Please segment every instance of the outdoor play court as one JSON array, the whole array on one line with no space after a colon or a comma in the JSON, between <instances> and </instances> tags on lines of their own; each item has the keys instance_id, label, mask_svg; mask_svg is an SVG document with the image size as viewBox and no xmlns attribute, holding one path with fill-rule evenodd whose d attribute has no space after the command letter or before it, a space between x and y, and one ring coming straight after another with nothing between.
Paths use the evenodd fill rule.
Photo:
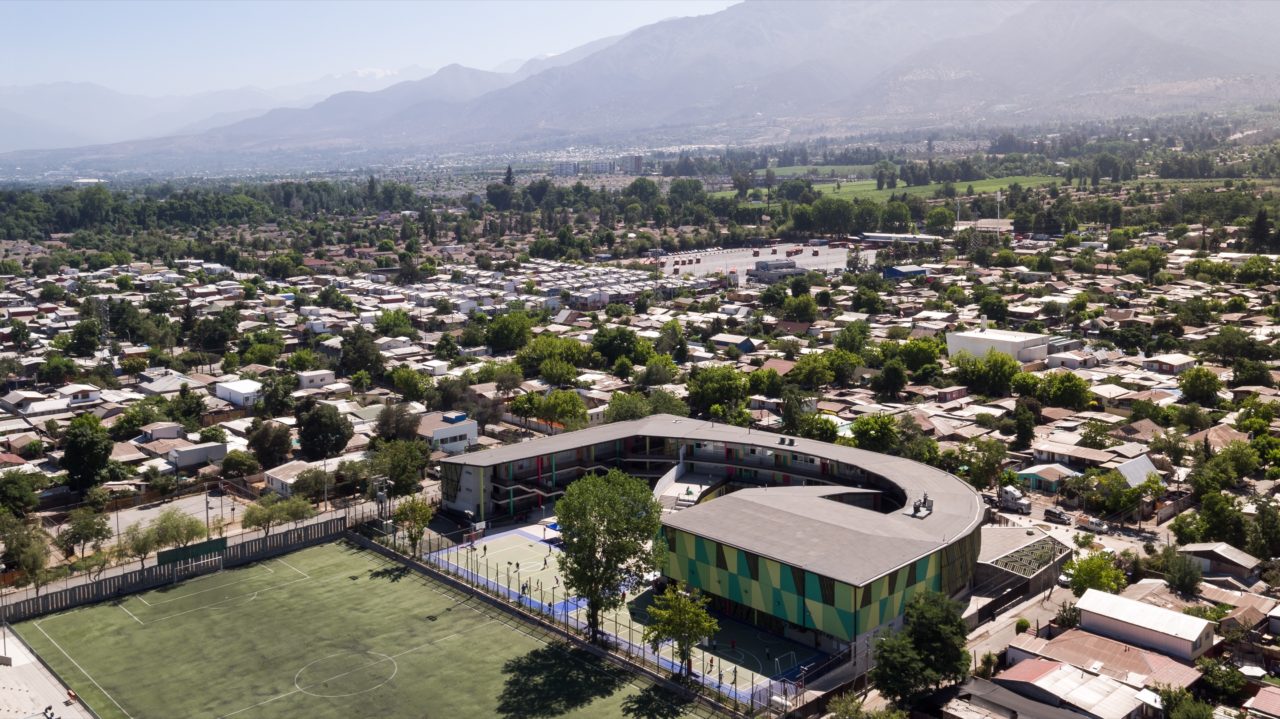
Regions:
<instances>
[{"instance_id":1,"label":"outdoor play court","mask_svg":"<svg viewBox=\"0 0 1280 719\"><path fill-rule=\"evenodd\" d=\"M549 719L555 717L673 717L705 710L684 703L650 684L579 649L556 642L528 623L354 545L340 543L316 547L239 569L218 572L170 587L19 624L14 628L102 719L167 719L171 717L310 718L383 717Z\"/></svg>"},{"instance_id":2,"label":"outdoor play court","mask_svg":"<svg viewBox=\"0 0 1280 719\"><path fill-rule=\"evenodd\" d=\"M453 547L429 552L425 559L456 574L461 573L474 582L480 581L536 611L586 622L585 602L566 593L558 572L559 535L554 527L531 525ZM692 652L693 671L713 687L747 702L751 690L773 679L799 680L805 671L821 664L828 656L814 649L722 616L716 617L721 627L714 640L702 643ZM642 646L648 607L655 593L651 588L644 588L628 598L625 608L604 614L601 628L619 641ZM659 648L660 663L671 672L676 669L674 646L667 644Z\"/></svg>"}]
</instances>

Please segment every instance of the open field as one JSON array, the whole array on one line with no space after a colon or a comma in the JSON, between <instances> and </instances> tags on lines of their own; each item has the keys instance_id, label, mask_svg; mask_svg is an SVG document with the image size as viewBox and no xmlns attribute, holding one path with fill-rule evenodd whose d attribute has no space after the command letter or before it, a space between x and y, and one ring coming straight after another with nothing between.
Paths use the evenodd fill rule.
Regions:
<instances>
[{"instance_id":1,"label":"open field","mask_svg":"<svg viewBox=\"0 0 1280 719\"><path fill-rule=\"evenodd\" d=\"M510 719L679 716L694 710L667 692L580 649L557 643L534 627L379 556L344 543L316 547L247 567L208 575L178 585L20 624L15 629L103 719L190 717L282 718L411 717L503 717Z\"/></svg>"},{"instance_id":2,"label":"open field","mask_svg":"<svg viewBox=\"0 0 1280 719\"><path fill-rule=\"evenodd\" d=\"M931 198L937 190L942 189L942 184L923 185L908 187L900 183L896 189L877 190L875 180L842 183L838 191L833 183L814 184L823 194L846 199L872 199L884 202L893 194L901 195L903 193ZM975 193L992 193L998 190L1002 190L1015 183L1027 187L1033 187L1052 182L1060 182L1061 178L1050 176L1010 176L1012 177L994 178L976 181L970 183L962 182L955 183L956 191L963 195L969 185L973 186Z\"/></svg>"},{"instance_id":3,"label":"open field","mask_svg":"<svg viewBox=\"0 0 1280 719\"><path fill-rule=\"evenodd\" d=\"M780 178L787 178L805 175L809 175L821 177L830 177L832 172L837 176L847 176L855 174L869 175L875 171L875 165L803 165L797 166L777 167L773 168L775 175ZM762 177L766 171L757 169L756 174Z\"/></svg>"},{"instance_id":4,"label":"open field","mask_svg":"<svg viewBox=\"0 0 1280 719\"><path fill-rule=\"evenodd\" d=\"M909 187L900 183L898 188L877 190L875 179L849 182L841 182L838 190L835 182L815 182L813 186L825 195L845 199L871 199L884 202L892 195L905 193L930 198L944 186L939 183ZM958 194L963 195L969 185L973 186L975 193L992 193L1016 183L1026 187L1034 187L1048 183L1061 182L1062 178L1051 176L1011 176L999 178L993 178L971 182L954 182ZM721 196L731 196L736 193L731 190L714 194Z\"/></svg>"}]
</instances>

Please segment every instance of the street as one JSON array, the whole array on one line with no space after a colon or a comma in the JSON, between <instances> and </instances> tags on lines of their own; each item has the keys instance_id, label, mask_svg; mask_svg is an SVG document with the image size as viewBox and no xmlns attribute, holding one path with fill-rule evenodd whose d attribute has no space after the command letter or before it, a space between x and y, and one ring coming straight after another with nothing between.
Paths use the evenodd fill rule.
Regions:
<instances>
[{"instance_id":1,"label":"street","mask_svg":"<svg viewBox=\"0 0 1280 719\"><path fill-rule=\"evenodd\" d=\"M1021 526L1033 526L1045 531L1074 549L1074 536L1085 531L1077 526L1089 515L1079 511L1067 511L1073 519L1073 525L1069 527L1049 522L1044 519L1045 508L1058 506L1050 496L1030 492L1025 495L1032 500L1032 510L1030 516L1004 511L999 512L1009 523ZM1131 523L1123 526L1108 523L1112 530L1110 534L1097 537L1096 542L1117 552L1132 550L1139 556L1146 556L1143 545L1152 541L1159 547L1168 541L1167 531L1155 525L1154 521L1145 521L1137 525Z\"/></svg>"},{"instance_id":2,"label":"street","mask_svg":"<svg viewBox=\"0 0 1280 719\"><path fill-rule=\"evenodd\" d=\"M206 505L206 495L202 493L185 495L171 500L148 503L109 513L112 538L105 543L113 545L115 537L127 530L130 525L140 522L145 524L150 522L163 511L173 508L203 521L207 518L211 524L218 516L223 518L225 527L229 529L233 522L239 520L247 503L244 499L225 493L215 492L209 494ZM46 523L46 529L55 535L61 532L63 525L50 525Z\"/></svg>"}]
</instances>

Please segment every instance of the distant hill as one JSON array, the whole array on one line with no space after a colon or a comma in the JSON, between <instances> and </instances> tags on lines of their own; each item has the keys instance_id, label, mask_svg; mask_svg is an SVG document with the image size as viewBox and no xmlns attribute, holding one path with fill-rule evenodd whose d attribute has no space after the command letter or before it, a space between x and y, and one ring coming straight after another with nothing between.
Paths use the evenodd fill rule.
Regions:
<instances>
[{"instance_id":1,"label":"distant hill","mask_svg":"<svg viewBox=\"0 0 1280 719\"><path fill-rule=\"evenodd\" d=\"M221 126L191 125L187 136L49 153L11 155L0 163L52 163L89 168L109 157L113 167L171 162L239 162L245 165L289 164L294 156L321 163L328 154L534 149L597 143L728 143L876 129L1027 122L1222 108L1274 97L1280 86L1280 55L1271 51L1270 36L1280 24L1280 4L1229 0L1223 2L1047 0L872 0L865 2L782 2L751 0L710 15L667 20L558 55L526 61L515 72L497 73L452 65L426 77L371 92L342 92L308 107L282 108Z\"/></svg>"},{"instance_id":2,"label":"distant hill","mask_svg":"<svg viewBox=\"0 0 1280 719\"><path fill-rule=\"evenodd\" d=\"M59 148L199 132L253 117L280 107L304 107L344 90L380 91L397 82L420 79L431 72L417 66L394 71L358 71L270 89L248 87L183 96L146 96L119 92L93 83L67 82L0 88L0 132L0 152L29 149Z\"/></svg>"}]
</instances>

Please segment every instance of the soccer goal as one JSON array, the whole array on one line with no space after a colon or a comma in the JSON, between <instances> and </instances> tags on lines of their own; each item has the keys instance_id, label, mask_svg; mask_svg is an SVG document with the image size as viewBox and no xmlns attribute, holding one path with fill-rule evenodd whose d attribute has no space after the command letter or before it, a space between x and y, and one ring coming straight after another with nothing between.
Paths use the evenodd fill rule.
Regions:
<instances>
[{"instance_id":1,"label":"soccer goal","mask_svg":"<svg viewBox=\"0 0 1280 719\"><path fill-rule=\"evenodd\" d=\"M220 572L224 569L223 555L219 553L191 559L175 564L174 583L193 577Z\"/></svg>"},{"instance_id":2,"label":"soccer goal","mask_svg":"<svg viewBox=\"0 0 1280 719\"><path fill-rule=\"evenodd\" d=\"M794 651L789 651L774 658L775 666L775 676L781 675L786 668L788 670L797 664L797 658Z\"/></svg>"}]
</instances>

